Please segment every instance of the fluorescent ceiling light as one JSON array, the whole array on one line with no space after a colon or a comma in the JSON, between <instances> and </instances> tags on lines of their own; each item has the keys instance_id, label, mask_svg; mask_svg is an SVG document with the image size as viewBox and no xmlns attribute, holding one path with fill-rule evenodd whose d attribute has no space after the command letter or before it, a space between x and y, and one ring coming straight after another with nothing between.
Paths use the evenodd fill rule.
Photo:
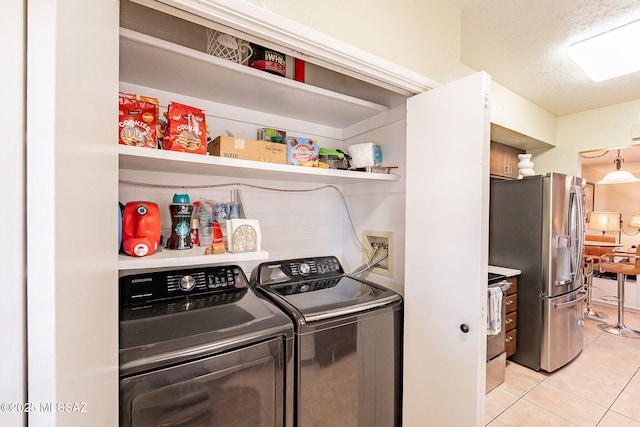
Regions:
<instances>
[{"instance_id":1,"label":"fluorescent ceiling light","mask_svg":"<svg viewBox=\"0 0 640 427\"><path fill-rule=\"evenodd\" d=\"M569 47L568 51L569 55L585 72L593 81L601 81L635 72L640 70L640 56L638 52L640 44L640 19L623 26L574 44Z\"/></svg>"}]
</instances>

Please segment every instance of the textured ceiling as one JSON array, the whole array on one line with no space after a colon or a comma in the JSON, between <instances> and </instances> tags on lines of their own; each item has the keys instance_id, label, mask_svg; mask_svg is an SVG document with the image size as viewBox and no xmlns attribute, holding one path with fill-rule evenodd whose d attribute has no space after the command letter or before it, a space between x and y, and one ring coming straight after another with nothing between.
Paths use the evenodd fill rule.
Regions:
<instances>
[{"instance_id":1,"label":"textured ceiling","mask_svg":"<svg viewBox=\"0 0 640 427\"><path fill-rule=\"evenodd\" d=\"M452 0L462 7L462 31L461 62L474 69L487 71L494 80L551 113L560 116L636 99L640 99L640 72L602 82L592 82L587 76L568 56L565 49L571 44L640 18L640 0ZM628 54L640 55L640 45L637 50Z\"/></svg>"}]
</instances>

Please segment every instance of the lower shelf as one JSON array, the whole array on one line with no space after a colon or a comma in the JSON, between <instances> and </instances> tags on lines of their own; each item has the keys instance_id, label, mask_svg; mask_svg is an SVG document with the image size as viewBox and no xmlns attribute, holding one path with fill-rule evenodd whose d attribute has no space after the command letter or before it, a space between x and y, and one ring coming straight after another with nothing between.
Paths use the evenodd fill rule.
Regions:
<instances>
[{"instance_id":1,"label":"lower shelf","mask_svg":"<svg viewBox=\"0 0 640 427\"><path fill-rule=\"evenodd\" d=\"M119 270L145 269L150 268L175 267L207 265L211 264L234 263L246 261L265 260L269 258L269 253L264 250L253 252L216 254L208 255L203 255L205 247L195 247L195 248L184 250L171 250L162 248L152 255L143 257L136 257L120 254L118 257L118 266Z\"/></svg>"}]
</instances>

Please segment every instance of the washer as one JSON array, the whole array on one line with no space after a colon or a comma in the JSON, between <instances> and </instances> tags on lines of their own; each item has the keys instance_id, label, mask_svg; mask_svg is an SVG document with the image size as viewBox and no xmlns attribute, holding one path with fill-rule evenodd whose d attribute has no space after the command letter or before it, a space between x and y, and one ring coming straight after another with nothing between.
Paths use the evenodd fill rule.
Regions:
<instances>
[{"instance_id":1,"label":"washer","mask_svg":"<svg viewBox=\"0 0 640 427\"><path fill-rule=\"evenodd\" d=\"M279 309L264 298L258 297L248 285L246 276L239 266L208 266L197 268L137 274L120 277L120 425L124 427L135 426L276 426L292 425L293 409L292 387L293 381L293 365L292 361L294 334L292 321Z\"/></svg>"},{"instance_id":2,"label":"washer","mask_svg":"<svg viewBox=\"0 0 640 427\"><path fill-rule=\"evenodd\" d=\"M333 256L302 258L262 263L252 272L252 285L285 311L295 323L295 419L298 426L374 426L385 427L401 425L401 375L403 303L400 295L377 284L345 274L340 262Z\"/></svg>"}]
</instances>

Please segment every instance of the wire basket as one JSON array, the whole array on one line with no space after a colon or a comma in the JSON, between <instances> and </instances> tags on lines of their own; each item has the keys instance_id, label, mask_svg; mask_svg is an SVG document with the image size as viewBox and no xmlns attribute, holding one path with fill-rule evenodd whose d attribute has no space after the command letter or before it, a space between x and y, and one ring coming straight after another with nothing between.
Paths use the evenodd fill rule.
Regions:
<instances>
[{"instance_id":1,"label":"wire basket","mask_svg":"<svg viewBox=\"0 0 640 427\"><path fill-rule=\"evenodd\" d=\"M237 63L242 64L247 62L253 51L249 44L240 39L213 29L207 29L207 53L211 55Z\"/></svg>"}]
</instances>

